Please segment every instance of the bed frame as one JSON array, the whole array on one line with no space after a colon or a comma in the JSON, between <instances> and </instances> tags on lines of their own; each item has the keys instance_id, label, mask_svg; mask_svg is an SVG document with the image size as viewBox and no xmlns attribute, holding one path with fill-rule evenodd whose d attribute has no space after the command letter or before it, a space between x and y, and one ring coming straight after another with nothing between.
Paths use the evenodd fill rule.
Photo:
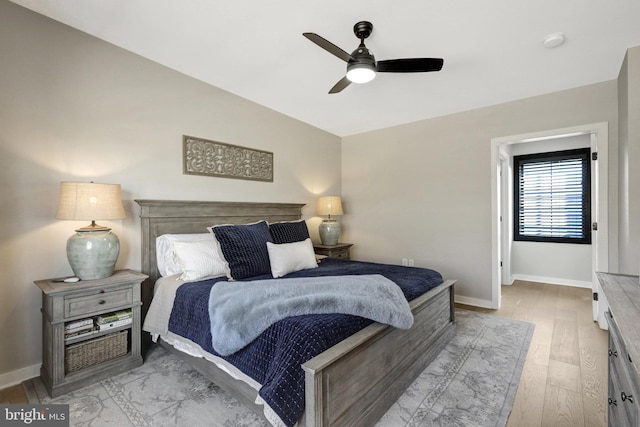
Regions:
<instances>
[{"instance_id":1,"label":"bed frame","mask_svg":"<svg viewBox=\"0 0 640 427\"><path fill-rule=\"evenodd\" d=\"M448 280L410 303L414 318L414 325L407 331L376 323L372 324L301 365L305 372L305 412L297 425L306 427L351 426L373 425L396 401L415 379L438 354L455 333L453 294L454 281ZM142 272L150 276L143 284L143 314L147 310L153 291L153 285L160 276L156 264L156 237L168 233L206 233L206 227L218 224L238 224L254 222L262 219L272 222L300 219L303 204L145 200L136 200L141 209L142 245ZM202 374L263 416L263 406L255 403L256 391L246 383L234 379L208 361L181 353L165 343L165 347L187 361Z\"/></svg>"}]
</instances>

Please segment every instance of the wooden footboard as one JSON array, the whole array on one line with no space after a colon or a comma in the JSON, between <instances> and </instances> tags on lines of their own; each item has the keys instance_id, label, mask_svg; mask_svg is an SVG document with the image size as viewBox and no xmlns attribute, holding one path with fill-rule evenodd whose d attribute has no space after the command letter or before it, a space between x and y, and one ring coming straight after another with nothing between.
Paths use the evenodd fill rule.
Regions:
<instances>
[{"instance_id":1,"label":"wooden footboard","mask_svg":"<svg viewBox=\"0 0 640 427\"><path fill-rule=\"evenodd\" d=\"M385 413L444 347L455 332L453 296L453 281L446 282L410 303L414 316L414 325L408 330L402 330L377 323L371 325L312 359L303 365L306 377L306 401L304 427L353 426L371 426Z\"/></svg>"}]
</instances>

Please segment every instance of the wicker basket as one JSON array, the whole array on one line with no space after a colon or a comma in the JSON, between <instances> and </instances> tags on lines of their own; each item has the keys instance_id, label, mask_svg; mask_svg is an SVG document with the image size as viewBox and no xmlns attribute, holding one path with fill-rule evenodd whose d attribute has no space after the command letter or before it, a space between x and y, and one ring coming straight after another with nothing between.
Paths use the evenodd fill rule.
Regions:
<instances>
[{"instance_id":1,"label":"wicker basket","mask_svg":"<svg viewBox=\"0 0 640 427\"><path fill-rule=\"evenodd\" d=\"M71 345L65 348L65 373L72 372L127 354L127 342L128 330L124 330L117 333L111 334L98 338Z\"/></svg>"}]
</instances>

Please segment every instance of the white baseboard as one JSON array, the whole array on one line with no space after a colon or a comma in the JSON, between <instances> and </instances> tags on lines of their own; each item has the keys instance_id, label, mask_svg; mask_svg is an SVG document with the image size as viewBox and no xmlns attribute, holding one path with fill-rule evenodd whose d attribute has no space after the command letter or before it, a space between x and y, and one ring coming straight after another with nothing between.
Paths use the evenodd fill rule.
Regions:
<instances>
[{"instance_id":1,"label":"white baseboard","mask_svg":"<svg viewBox=\"0 0 640 427\"><path fill-rule=\"evenodd\" d=\"M37 364L2 374L0 374L0 389L3 389L14 386L21 383L26 380L40 376L40 364Z\"/></svg>"},{"instance_id":2,"label":"white baseboard","mask_svg":"<svg viewBox=\"0 0 640 427\"><path fill-rule=\"evenodd\" d=\"M456 303L489 309L493 309L492 305L490 300L478 299L477 298L467 297L459 295L454 295L454 302Z\"/></svg>"},{"instance_id":3,"label":"white baseboard","mask_svg":"<svg viewBox=\"0 0 640 427\"><path fill-rule=\"evenodd\" d=\"M511 276L512 285L514 280L519 280L559 285L575 287L586 288L592 289L592 283L587 281L583 281L567 279L562 279L546 277L525 275L519 274L515 274Z\"/></svg>"}]
</instances>

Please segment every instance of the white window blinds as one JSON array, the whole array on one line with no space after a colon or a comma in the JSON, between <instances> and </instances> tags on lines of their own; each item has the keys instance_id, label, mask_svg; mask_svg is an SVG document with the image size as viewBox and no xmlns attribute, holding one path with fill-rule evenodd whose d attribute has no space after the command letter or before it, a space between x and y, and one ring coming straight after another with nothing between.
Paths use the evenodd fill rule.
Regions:
<instances>
[{"instance_id":1,"label":"white window blinds","mask_svg":"<svg viewBox=\"0 0 640 427\"><path fill-rule=\"evenodd\" d=\"M515 240L547 241L565 243L591 243L590 220L590 149L581 149L514 157L515 175L516 181L515 185L516 199L514 224L516 229L514 235Z\"/></svg>"}]
</instances>

